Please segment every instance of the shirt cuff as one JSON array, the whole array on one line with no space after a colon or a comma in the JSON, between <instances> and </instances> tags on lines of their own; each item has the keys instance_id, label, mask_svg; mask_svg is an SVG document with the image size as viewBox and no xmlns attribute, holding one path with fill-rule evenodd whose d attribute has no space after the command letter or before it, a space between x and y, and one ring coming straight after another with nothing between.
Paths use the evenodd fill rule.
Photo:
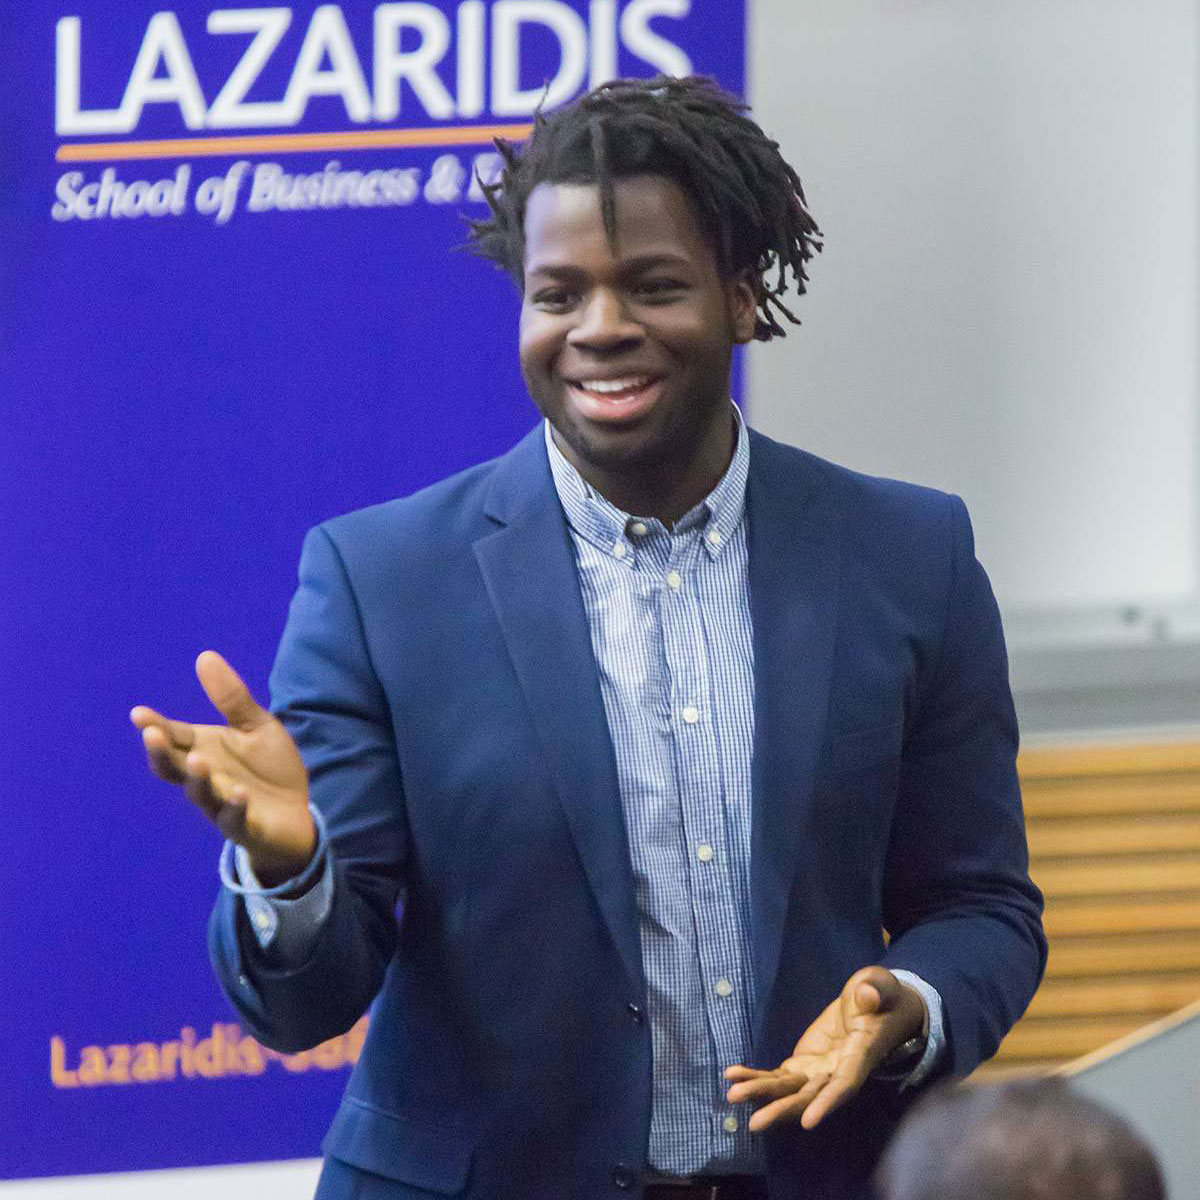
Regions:
<instances>
[{"instance_id":1,"label":"shirt cuff","mask_svg":"<svg viewBox=\"0 0 1200 1200\"><path fill-rule=\"evenodd\" d=\"M945 1036L943 1002L938 991L916 974L902 969L895 969L891 973L903 983L913 988L921 996L926 1008L928 1027L926 1034L926 1044L924 1052L910 1072L899 1081L901 1091L917 1086L928 1076L941 1058L945 1048Z\"/></svg>"},{"instance_id":2,"label":"shirt cuff","mask_svg":"<svg viewBox=\"0 0 1200 1200\"><path fill-rule=\"evenodd\" d=\"M263 949L272 951L272 958L283 963L300 963L306 958L331 909L333 893L333 872L324 820L319 810L309 805L317 830L317 843L313 858L301 874L272 888L264 888L255 875L245 848L226 842L220 859L220 874L223 885L229 890L242 896L255 938ZM302 893L294 898L284 898L296 890Z\"/></svg>"}]
</instances>

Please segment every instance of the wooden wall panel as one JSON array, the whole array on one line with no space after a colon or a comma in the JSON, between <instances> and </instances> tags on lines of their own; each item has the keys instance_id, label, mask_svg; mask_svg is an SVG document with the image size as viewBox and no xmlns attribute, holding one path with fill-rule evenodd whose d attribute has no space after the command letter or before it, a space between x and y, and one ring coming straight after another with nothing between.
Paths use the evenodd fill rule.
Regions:
<instances>
[{"instance_id":1,"label":"wooden wall panel","mask_svg":"<svg viewBox=\"0 0 1200 1200\"><path fill-rule=\"evenodd\" d=\"M1045 1073L1200 999L1200 743L1035 748L1022 753L1019 760L1031 854L1031 874L1046 895L1046 926L1051 949L1046 977L1029 1010L1005 1040L994 1060L980 1069L979 1076Z\"/></svg>"}]
</instances>

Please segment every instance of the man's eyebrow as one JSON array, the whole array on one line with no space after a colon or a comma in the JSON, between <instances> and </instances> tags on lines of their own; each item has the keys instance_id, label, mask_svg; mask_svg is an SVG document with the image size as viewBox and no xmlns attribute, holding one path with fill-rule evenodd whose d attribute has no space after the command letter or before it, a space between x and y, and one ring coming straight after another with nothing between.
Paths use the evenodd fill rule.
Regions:
<instances>
[{"instance_id":1,"label":"man's eyebrow","mask_svg":"<svg viewBox=\"0 0 1200 1200\"><path fill-rule=\"evenodd\" d=\"M535 263L527 266L525 271L526 277L536 276L563 282L573 282L585 276L586 272L578 268L567 265L557 265L553 263Z\"/></svg>"},{"instance_id":2,"label":"man's eyebrow","mask_svg":"<svg viewBox=\"0 0 1200 1200\"><path fill-rule=\"evenodd\" d=\"M682 255L669 252L643 255L624 261L621 265L621 270L631 275L661 268L689 268L692 264L690 259Z\"/></svg>"},{"instance_id":3,"label":"man's eyebrow","mask_svg":"<svg viewBox=\"0 0 1200 1200\"><path fill-rule=\"evenodd\" d=\"M620 275L631 276L662 268L683 269L691 266L691 261L685 256L667 252L637 256L621 261L618 268ZM553 262L540 263L535 261L526 268L526 275L543 277L564 282L573 281L586 277L588 272L582 268L568 264L557 264Z\"/></svg>"}]
</instances>

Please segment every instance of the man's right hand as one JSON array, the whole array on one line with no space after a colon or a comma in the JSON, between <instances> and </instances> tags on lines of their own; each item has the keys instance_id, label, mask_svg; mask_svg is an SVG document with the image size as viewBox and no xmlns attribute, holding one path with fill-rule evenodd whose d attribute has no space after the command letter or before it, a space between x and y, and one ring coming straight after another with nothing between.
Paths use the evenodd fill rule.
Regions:
<instances>
[{"instance_id":1,"label":"man's right hand","mask_svg":"<svg viewBox=\"0 0 1200 1200\"><path fill-rule=\"evenodd\" d=\"M246 848L255 874L263 885L273 886L301 873L311 860L317 844L316 826L308 809L308 783L306 770L293 740L279 721L256 702L241 679L220 655L206 650L197 658L196 673L206 693L228 724L222 725L196 724L170 719L145 706L133 707L129 718L141 732L150 768L162 779L181 785L188 797L228 839Z\"/></svg>"}]
</instances>

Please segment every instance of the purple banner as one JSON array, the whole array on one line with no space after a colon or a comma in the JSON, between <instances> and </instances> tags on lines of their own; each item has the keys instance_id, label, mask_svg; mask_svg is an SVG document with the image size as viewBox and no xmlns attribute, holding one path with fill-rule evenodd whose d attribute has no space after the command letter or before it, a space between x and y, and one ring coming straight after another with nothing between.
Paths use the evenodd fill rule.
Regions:
<instances>
[{"instance_id":1,"label":"purple banner","mask_svg":"<svg viewBox=\"0 0 1200 1200\"><path fill-rule=\"evenodd\" d=\"M0 568L7 588L0 614L0 714L8 737L0 759L7 869L2 924L5 1047L0 1178L313 1156L361 1043L362 1027L303 1055L281 1056L260 1047L236 1025L208 967L203 928L215 888L219 837L177 792L149 776L126 711L139 700L180 716L209 719L191 664L201 648L217 648L239 667L260 697L291 592L302 533L317 520L411 490L505 449L535 422L515 359L516 289L490 266L451 249L464 240L463 214L482 214L475 174L496 171L492 136L521 137L543 92L553 107L610 76L698 71L743 88L744 6L724 0L514 0L215 8L185 0L164 12L141 0L30 0L0 33L0 65L8 82L0 103L0 361L6 401L0 444Z\"/></svg>"}]
</instances>

